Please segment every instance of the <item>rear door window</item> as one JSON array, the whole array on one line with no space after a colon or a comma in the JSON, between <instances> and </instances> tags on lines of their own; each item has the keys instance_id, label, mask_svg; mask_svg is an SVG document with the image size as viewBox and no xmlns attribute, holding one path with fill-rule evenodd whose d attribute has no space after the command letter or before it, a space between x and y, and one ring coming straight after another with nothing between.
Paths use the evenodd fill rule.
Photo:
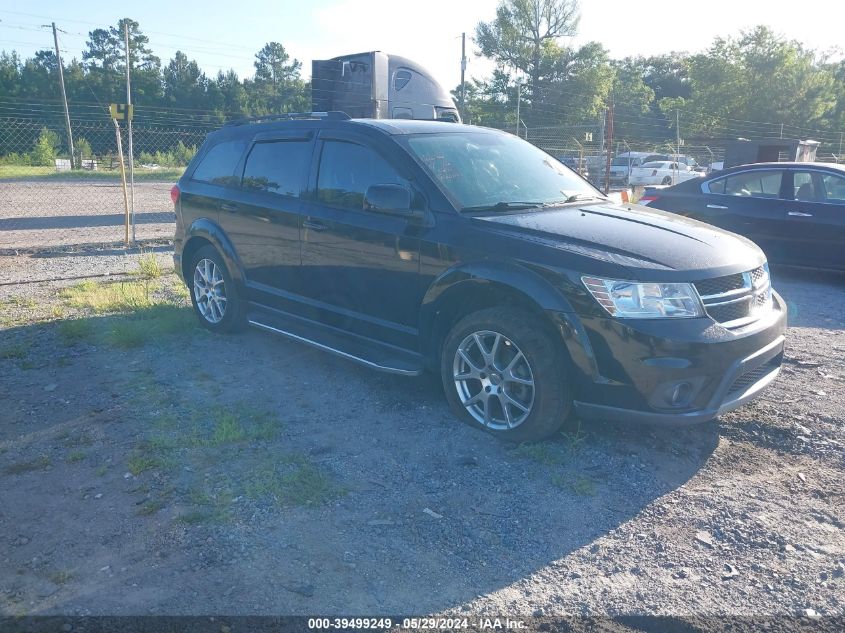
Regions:
<instances>
[{"instance_id":1,"label":"rear door window","mask_svg":"<svg viewBox=\"0 0 845 633\"><path fill-rule=\"evenodd\" d=\"M223 186L238 186L240 179L234 174L246 144L244 140L240 140L225 141L213 146L203 157L191 176L192 180Z\"/></svg>"},{"instance_id":2,"label":"rear door window","mask_svg":"<svg viewBox=\"0 0 845 633\"><path fill-rule=\"evenodd\" d=\"M724 191L715 191L711 182L710 191L714 193L724 193L728 195L739 196L767 198L775 199L779 197L784 170L754 170L756 171L742 172L719 180L724 182Z\"/></svg>"},{"instance_id":3,"label":"rear door window","mask_svg":"<svg viewBox=\"0 0 845 633\"><path fill-rule=\"evenodd\" d=\"M821 178L825 200L830 203L841 204L845 205L845 176L840 176L833 174L824 174Z\"/></svg>"},{"instance_id":4,"label":"rear door window","mask_svg":"<svg viewBox=\"0 0 845 633\"><path fill-rule=\"evenodd\" d=\"M242 185L244 189L265 192L290 197L298 197L309 168L311 153L311 142L307 140L259 142L254 145L247 158L244 170Z\"/></svg>"},{"instance_id":5,"label":"rear door window","mask_svg":"<svg viewBox=\"0 0 845 633\"><path fill-rule=\"evenodd\" d=\"M396 184L408 186L407 181L402 178L390 164L370 148L355 143L329 140L324 142L321 156L317 187L317 198L319 202L332 206L356 210L363 210L364 195L369 186L379 184Z\"/></svg>"}]
</instances>

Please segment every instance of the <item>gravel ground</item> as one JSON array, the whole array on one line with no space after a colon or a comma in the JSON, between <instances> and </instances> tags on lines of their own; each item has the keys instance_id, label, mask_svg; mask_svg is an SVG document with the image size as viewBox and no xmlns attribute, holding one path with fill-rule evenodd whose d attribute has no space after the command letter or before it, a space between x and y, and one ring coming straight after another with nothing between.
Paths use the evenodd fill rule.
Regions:
<instances>
[{"instance_id":1,"label":"gravel ground","mask_svg":"<svg viewBox=\"0 0 845 633\"><path fill-rule=\"evenodd\" d=\"M762 398L700 429L663 430L596 423L539 445L512 447L454 421L433 378L407 379L374 373L323 353L255 331L217 337L193 327L128 348L100 339L71 340L62 323L79 314L58 295L74 276L107 274L122 280L137 267L138 254L110 249L3 257L0 278L0 614L358 614L413 613L484 614L845 615L845 396L845 278L774 270L775 285L790 305L790 326L784 371ZM157 291L182 302L171 277L164 276ZM160 246L155 254L166 267L170 253ZM245 437L225 426L239 419ZM120 318L106 326L119 332Z\"/></svg>"},{"instance_id":2,"label":"gravel ground","mask_svg":"<svg viewBox=\"0 0 845 633\"><path fill-rule=\"evenodd\" d=\"M0 249L28 249L59 245L98 244L120 242L124 239L124 205L122 189L117 181L80 180L66 181L52 179L47 181L0 180ZM145 182L135 182L135 202L136 238L140 240L172 238L175 225L175 216L169 192L174 182Z\"/></svg>"}]
</instances>

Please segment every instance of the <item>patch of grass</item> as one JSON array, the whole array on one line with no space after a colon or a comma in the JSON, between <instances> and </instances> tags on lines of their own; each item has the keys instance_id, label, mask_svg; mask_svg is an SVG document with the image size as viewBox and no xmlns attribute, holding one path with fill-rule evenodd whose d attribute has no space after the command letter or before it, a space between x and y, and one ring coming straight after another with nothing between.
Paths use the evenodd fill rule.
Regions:
<instances>
[{"instance_id":1,"label":"patch of grass","mask_svg":"<svg viewBox=\"0 0 845 633\"><path fill-rule=\"evenodd\" d=\"M564 456L558 446L548 442L538 442L536 443L522 443L513 450L513 454L521 458L530 460L547 466L554 465L558 465L564 463Z\"/></svg>"},{"instance_id":2,"label":"patch of grass","mask_svg":"<svg viewBox=\"0 0 845 633\"><path fill-rule=\"evenodd\" d=\"M66 457L65 461L70 464L80 462L86 459L87 455L84 451L73 451Z\"/></svg>"},{"instance_id":3,"label":"patch of grass","mask_svg":"<svg viewBox=\"0 0 845 633\"><path fill-rule=\"evenodd\" d=\"M56 305L51 307L51 317L55 319L63 319L65 315L65 309L61 306Z\"/></svg>"},{"instance_id":4,"label":"patch of grass","mask_svg":"<svg viewBox=\"0 0 845 633\"><path fill-rule=\"evenodd\" d=\"M163 271L154 253L146 253L141 256L138 261L138 275L146 279L157 279L162 276Z\"/></svg>"},{"instance_id":5,"label":"patch of grass","mask_svg":"<svg viewBox=\"0 0 845 633\"><path fill-rule=\"evenodd\" d=\"M158 304L134 313L131 317L115 320L107 334L106 339L108 343L116 347L127 349L139 347L163 337L190 331L196 327L196 321L189 309L165 304Z\"/></svg>"},{"instance_id":6,"label":"patch of grass","mask_svg":"<svg viewBox=\"0 0 845 633\"><path fill-rule=\"evenodd\" d=\"M562 474L557 474L552 477L551 481L553 485L560 489L568 491L579 496L594 496L596 493L596 482L591 478L580 475L572 477Z\"/></svg>"},{"instance_id":7,"label":"patch of grass","mask_svg":"<svg viewBox=\"0 0 845 633\"><path fill-rule=\"evenodd\" d=\"M326 474L312 464L305 461L288 472L281 472L274 463L256 470L245 482L245 492L250 498L258 499L270 496L283 506L302 506L323 504L345 495L347 491L337 484Z\"/></svg>"},{"instance_id":8,"label":"patch of grass","mask_svg":"<svg viewBox=\"0 0 845 633\"><path fill-rule=\"evenodd\" d=\"M165 500L161 498L157 498L155 499L151 499L140 505L136 511L136 514L140 516L148 516L156 513L166 505Z\"/></svg>"},{"instance_id":9,"label":"patch of grass","mask_svg":"<svg viewBox=\"0 0 845 633\"><path fill-rule=\"evenodd\" d=\"M109 467L106 465L101 465L95 470L95 474L99 477L101 477L105 475L108 471Z\"/></svg>"},{"instance_id":10,"label":"patch of grass","mask_svg":"<svg viewBox=\"0 0 845 633\"><path fill-rule=\"evenodd\" d=\"M53 166L0 165L0 180L7 179L46 180L57 181L65 180L74 181L84 180L113 181L120 181L120 172L118 168L110 169L101 163L96 171L83 170L63 171L57 171ZM134 171L134 178L135 182L144 181L159 181L172 183L179 179L184 171L184 168L170 168L148 169L136 165Z\"/></svg>"},{"instance_id":11,"label":"patch of grass","mask_svg":"<svg viewBox=\"0 0 845 633\"><path fill-rule=\"evenodd\" d=\"M64 320L58 325L58 333L60 341L66 346L70 347L83 342L89 342L94 338L95 330L90 319L81 318L83 319Z\"/></svg>"},{"instance_id":12,"label":"patch of grass","mask_svg":"<svg viewBox=\"0 0 845 633\"><path fill-rule=\"evenodd\" d=\"M66 570L56 570L49 575L49 579L56 585L63 585L70 581L73 577L73 575L70 571Z\"/></svg>"},{"instance_id":13,"label":"patch of grass","mask_svg":"<svg viewBox=\"0 0 845 633\"><path fill-rule=\"evenodd\" d=\"M205 512L198 510L191 510L181 514L175 519L179 522L190 525L201 524L211 519L211 515Z\"/></svg>"},{"instance_id":14,"label":"patch of grass","mask_svg":"<svg viewBox=\"0 0 845 633\"><path fill-rule=\"evenodd\" d=\"M26 342L5 346L0 349L0 360L21 360L26 359L32 346L32 342Z\"/></svg>"},{"instance_id":15,"label":"patch of grass","mask_svg":"<svg viewBox=\"0 0 845 633\"><path fill-rule=\"evenodd\" d=\"M234 443L242 441L247 438L247 434L236 415L228 411L223 410L216 413L215 420L210 442L214 446L219 446L223 444Z\"/></svg>"},{"instance_id":16,"label":"patch of grass","mask_svg":"<svg viewBox=\"0 0 845 633\"><path fill-rule=\"evenodd\" d=\"M88 309L99 314L106 313L131 312L150 307L156 304L151 294L155 287L149 280L125 282L96 282L88 280L59 291L67 306L82 309Z\"/></svg>"},{"instance_id":17,"label":"patch of grass","mask_svg":"<svg viewBox=\"0 0 845 633\"><path fill-rule=\"evenodd\" d=\"M7 474L12 475L35 471L42 470L51 465L51 460L49 456L43 455L31 460L15 463L8 466L3 470Z\"/></svg>"},{"instance_id":18,"label":"patch of grass","mask_svg":"<svg viewBox=\"0 0 845 633\"><path fill-rule=\"evenodd\" d=\"M164 461L156 456L142 452L131 455L127 461L127 466L130 473L136 476L148 470L158 469L164 467Z\"/></svg>"},{"instance_id":19,"label":"patch of grass","mask_svg":"<svg viewBox=\"0 0 845 633\"><path fill-rule=\"evenodd\" d=\"M38 302L31 298L14 296L6 300L6 303L11 306L28 309L34 309L38 307Z\"/></svg>"}]
</instances>

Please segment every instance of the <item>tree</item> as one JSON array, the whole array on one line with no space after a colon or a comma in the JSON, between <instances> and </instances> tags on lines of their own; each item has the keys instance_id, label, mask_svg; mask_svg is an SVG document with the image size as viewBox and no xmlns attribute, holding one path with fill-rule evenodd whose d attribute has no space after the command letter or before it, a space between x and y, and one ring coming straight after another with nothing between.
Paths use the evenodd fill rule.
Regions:
<instances>
[{"instance_id":1,"label":"tree","mask_svg":"<svg viewBox=\"0 0 845 633\"><path fill-rule=\"evenodd\" d=\"M30 156L31 164L42 166L52 166L57 155L57 149L59 142L59 137L55 132L45 127L41 130L38 138L34 144Z\"/></svg>"},{"instance_id":2,"label":"tree","mask_svg":"<svg viewBox=\"0 0 845 633\"><path fill-rule=\"evenodd\" d=\"M296 59L291 60L283 45L277 42L268 42L256 55L254 65L256 69L254 80L246 85L251 92L253 110L262 113L308 109L304 82L300 78L301 62Z\"/></svg>"},{"instance_id":3,"label":"tree","mask_svg":"<svg viewBox=\"0 0 845 633\"><path fill-rule=\"evenodd\" d=\"M500 66L512 68L525 74L529 79L527 100L538 103L542 100L541 81L554 74L560 53L558 41L561 37L575 35L579 19L579 9L578 0L501 0L494 20L490 22L478 22L475 40L479 46L481 54L497 62Z\"/></svg>"},{"instance_id":4,"label":"tree","mask_svg":"<svg viewBox=\"0 0 845 633\"><path fill-rule=\"evenodd\" d=\"M207 79L200 69L196 61L189 61L186 54L178 50L174 57L162 71L163 89L163 94L165 101L183 108L197 108L203 106L202 102L206 92Z\"/></svg>"}]
</instances>

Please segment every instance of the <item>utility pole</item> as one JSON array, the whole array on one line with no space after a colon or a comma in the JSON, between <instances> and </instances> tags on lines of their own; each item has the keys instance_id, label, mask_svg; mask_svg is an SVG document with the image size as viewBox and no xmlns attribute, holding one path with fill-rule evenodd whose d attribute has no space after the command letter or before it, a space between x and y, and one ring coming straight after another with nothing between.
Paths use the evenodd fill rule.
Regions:
<instances>
[{"instance_id":1,"label":"utility pole","mask_svg":"<svg viewBox=\"0 0 845 633\"><path fill-rule=\"evenodd\" d=\"M605 194L609 194L610 184L610 178L611 156L613 144L613 115L614 105L613 94L611 93L608 111L608 122L607 129L608 133L606 162L605 185Z\"/></svg>"},{"instance_id":2,"label":"utility pole","mask_svg":"<svg viewBox=\"0 0 845 633\"><path fill-rule=\"evenodd\" d=\"M520 112L521 92L521 88L522 84L520 80L517 80L517 98L516 119L515 132L517 136L520 136L519 128L520 122Z\"/></svg>"},{"instance_id":3,"label":"utility pole","mask_svg":"<svg viewBox=\"0 0 845 633\"><path fill-rule=\"evenodd\" d=\"M679 171L679 158L680 154L681 140L679 124L679 111L680 110L676 109L676 155L675 159L676 173L673 179L673 185L677 179L677 171Z\"/></svg>"},{"instance_id":4,"label":"utility pole","mask_svg":"<svg viewBox=\"0 0 845 633\"><path fill-rule=\"evenodd\" d=\"M124 31L126 62L126 93L127 115L128 143L128 149L130 180L130 202L132 226L132 238L133 244L136 240L135 232L134 203L134 162L133 147L132 124L132 117L128 114L131 110L130 71L130 55L128 25L128 18L124 20Z\"/></svg>"},{"instance_id":5,"label":"utility pole","mask_svg":"<svg viewBox=\"0 0 845 633\"><path fill-rule=\"evenodd\" d=\"M843 134L842 131L841 133L840 131L839 151L837 157L837 164L839 163L842 157Z\"/></svg>"},{"instance_id":6,"label":"utility pole","mask_svg":"<svg viewBox=\"0 0 845 633\"><path fill-rule=\"evenodd\" d=\"M73 169L75 164L75 158L68 104L63 76L63 67L58 44L56 22L51 23L53 33L56 56L59 76L62 96L64 108L68 147L71 160L71 169Z\"/></svg>"},{"instance_id":7,"label":"utility pole","mask_svg":"<svg viewBox=\"0 0 845 633\"><path fill-rule=\"evenodd\" d=\"M465 73L467 62L465 51L465 44L466 42L465 31L462 35L461 75L460 94L460 110L462 115L464 115L465 109Z\"/></svg>"}]
</instances>

